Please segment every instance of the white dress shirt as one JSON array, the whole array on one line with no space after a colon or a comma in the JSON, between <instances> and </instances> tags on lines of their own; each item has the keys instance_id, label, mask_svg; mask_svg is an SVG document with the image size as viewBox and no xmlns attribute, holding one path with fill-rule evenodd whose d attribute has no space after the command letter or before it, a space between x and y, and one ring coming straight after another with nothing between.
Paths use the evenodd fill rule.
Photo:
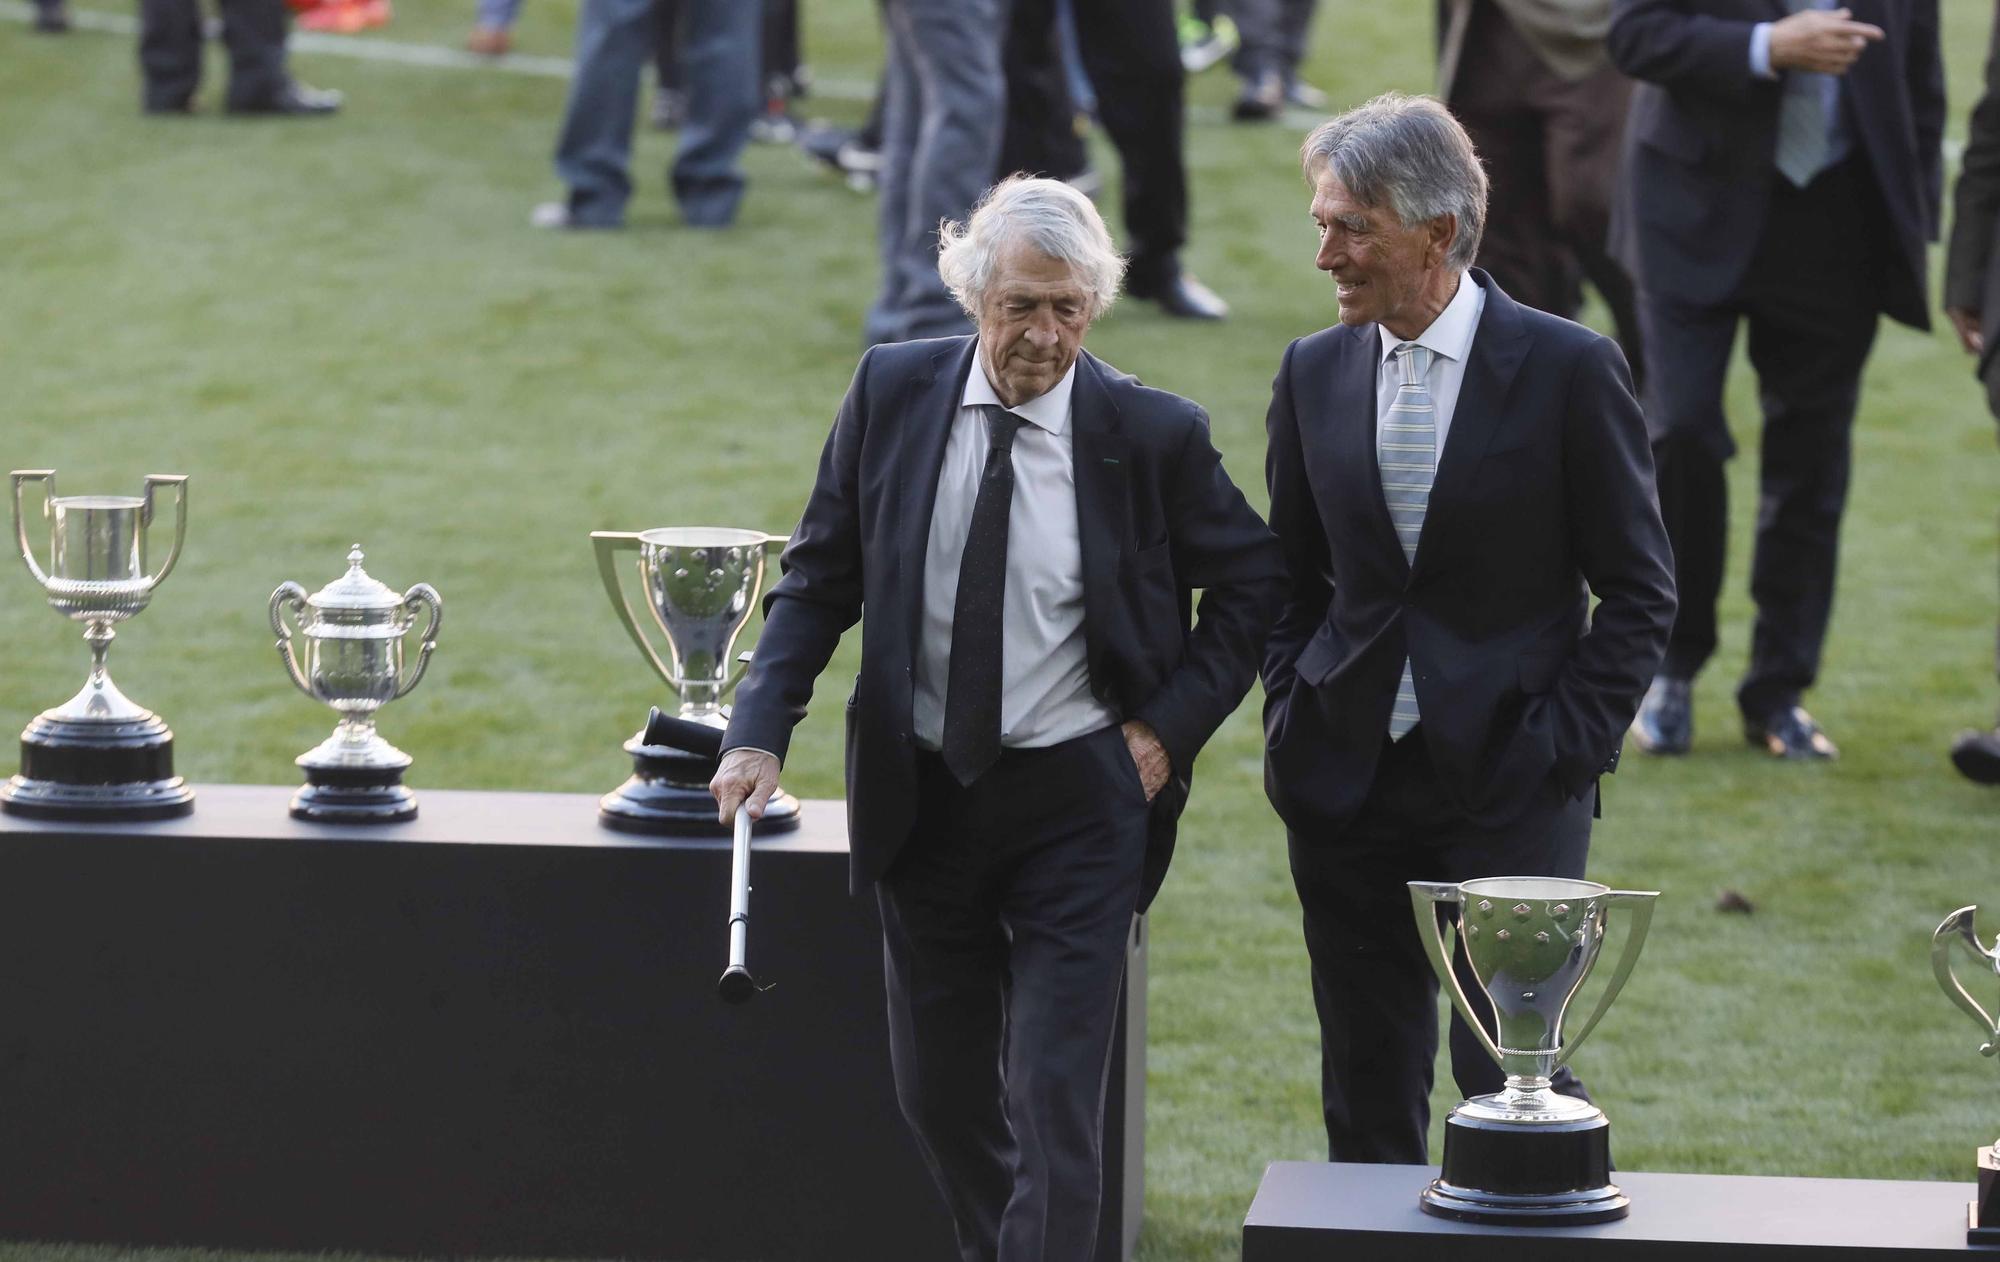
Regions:
<instances>
[{"instance_id":1,"label":"white dress shirt","mask_svg":"<svg viewBox=\"0 0 2000 1262\"><path fill-rule=\"evenodd\" d=\"M1073 459L1070 404L1076 371L1075 364L1050 391L1009 411L1024 419L1011 448L1015 482L1010 508L1002 636L1001 741L1007 747L1040 747L1059 743L1115 723L1117 715L1091 695L1086 661L1083 578ZM986 376L983 354L977 353L946 445L924 560L922 616L914 670L914 737L921 746L935 750L941 746L958 575L989 442L982 406L1004 407Z\"/></svg>"},{"instance_id":2,"label":"white dress shirt","mask_svg":"<svg viewBox=\"0 0 2000 1262\"><path fill-rule=\"evenodd\" d=\"M1411 341L1433 352L1424 381L1435 407L1436 455L1442 457L1463 379L1466 361L1485 303L1485 290L1466 273L1461 274L1456 294L1428 328ZM1382 357L1377 374L1377 420L1376 449L1381 450L1382 430L1402 381L1402 369L1391 352L1404 341L1384 326L1378 325Z\"/></svg>"}]
</instances>

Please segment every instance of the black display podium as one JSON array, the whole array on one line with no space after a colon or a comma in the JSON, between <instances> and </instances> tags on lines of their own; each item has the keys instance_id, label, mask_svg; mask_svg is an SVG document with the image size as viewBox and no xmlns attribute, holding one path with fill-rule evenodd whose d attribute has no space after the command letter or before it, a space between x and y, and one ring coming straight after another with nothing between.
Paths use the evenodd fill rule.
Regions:
<instances>
[{"instance_id":1,"label":"black display podium","mask_svg":"<svg viewBox=\"0 0 2000 1262\"><path fill-rule=\"evenodd\" d=\"M190 817L124 826L0 818L0 1239L398 1253L832 1262L950 1257L950 1224L897 1112L887 1057L879 937L870 902L848 897L843 803L809 801L802 830L756 843L749 956L756 977L773 988L741 1007L721 1004L714 988L727 956L729 842L620 835L597 827L594 796L424 791L419 819L390 827L311 825L287 817L289 787L200 786ZM1142 1204L1145 977L1143 925L1135 937L1108 1102L1103 1262L1130 1258Z\"/></svg>"},{"instance_id":2,"label":"black display podium","mask_svg":"<svg viewBox=\"0 0 2000 1262\"><path fill-rule=\"evenodd\" d=\"M2000 1249L1966 1245L1966 1205L1974 1193L1973 1184L1618 1172L1613 1177L1632 1199L1630 1217L1601 1225L1530 1228L1475 1225L1428 1216L1418 1209L1418 1192L1438 1172L1436 1167L1280 1162L1269 1166L1244 1224L1242 1262L1318 1262L1345 1257L1380 1262L1834 1262L1936 1262L1941 1259L2000 1257Z\"/></svg>"}]
</instances>

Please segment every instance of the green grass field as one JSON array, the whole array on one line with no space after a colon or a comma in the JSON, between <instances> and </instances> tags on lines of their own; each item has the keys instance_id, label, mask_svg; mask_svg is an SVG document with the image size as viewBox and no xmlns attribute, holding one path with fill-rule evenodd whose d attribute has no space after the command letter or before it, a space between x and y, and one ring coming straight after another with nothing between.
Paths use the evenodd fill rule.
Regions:
<instances>
[{"instance_id":1,"label":"green grass field","mask_svg":"<svg viewBox=\"0 0 2000 1262\"><path fill-rule=\"evenodd\" d=\"M525 226L530 205L557 192L548 164L563 88L553 79L298 55L302 78L349 92L349 109L331 123L223 120L218 62L197 119L142 119L130 40L86 31L51 40L0 20L0 467L55 466L65 492L133 490L148 470L192 474L188 554L112 654L116 677L175 724L181 770L195 781L292 782L291 757L325 735L331 714L294 693L271 649L264 602L280 579L320 586L359 539L379 579L439 586L450 612L430 676L384 723L423 786L603 791L626 773L617 746L659 693L598 589L586 532L681 522L790 528L858 351L859 317L874 280L872 206L783 149L752 148L743 222L727 235L682 230L662 190L670 142L642 132L628 232L551 237ZM1846 752L1834 767L1776 766L1741 743L1730 698L1748 638L1744 579L1754 482L1754 390L1739 369L1730 400L1749 453L1734 465L1735 531L1722 652L1700 685L1696 752L1670 764L1630 757L1607 789L1592 875L1666 893L1638 974L1579 1062L1615 1122L1623 1168L1969 1180L1972 1149L2000 1132L2000 1075L1929 979L1929 930L1963 902L2000 902L2000 795L1958 780L1943 757L1952 730L1991 720L1998 453L1969 365L1946 336L1885 326L1870 366L1833 633L1812 708ZM1321 1157L1315 1024L1281 830L1262 799L1255 698L1210 745L1153 928L1146 1225L1140 1255L1153 1262L1234 1258L1242 1216L1266 1161ZM1315 272L1294 127L1235 128L1222 120L1234 86L1217 70L1192 86L1193 269L1236 305L1223 327L1180 326L1139 303L1115 311L1088 342L1112 363L1207 404L1231 470L1261 504L1262 413L1284 344L1334 319L1330 284ZM1391 87L1428 88L1429 6L1324 0L1307 75L1343 106ZM21 571L0 557L0 726L19 725L80 683L86 653ZM809 56L830 91L810 111L853 121L880 55L868 0L807 4ZM840 793L837 704L856 647L849 641L795 745L788 787L814 797ZM1988 5L1945 4L1954 137L1976 90ZM403 0L385 39L454 45L470 22L470 3ZM520 35L526 52L566 54L573 4L531 0ZM0 1260L95 1259L100 1253L20 1248ZM1721 888L1748 895L1753 916L1714 911Z\"/></svg>"}]
</instances>

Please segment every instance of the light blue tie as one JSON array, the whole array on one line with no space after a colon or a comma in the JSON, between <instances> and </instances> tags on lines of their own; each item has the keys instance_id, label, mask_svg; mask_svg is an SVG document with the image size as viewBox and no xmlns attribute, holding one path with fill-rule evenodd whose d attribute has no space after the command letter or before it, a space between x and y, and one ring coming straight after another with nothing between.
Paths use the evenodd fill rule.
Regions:
<instances>
[{"instance_id":1,"label":"light blue tie","mask_svg":"<svg viewBox=\"0 0 2000 1262\"><path fill-rule=\"evenodd\" d=\"M1803 189L1827 166L1831 151L1829 99L1835 95L1833 76L1796 70L1785 71L1775 162L1777 169L1794 185ZM1788 13L1828 7L1814 0L1784 0Z\"/></svg>"},{"instance_id":2,"label":"light blue tie","mask_svg":"<svg viewBox=\"0 0 2000 1262\"><path fill-rule=\"evenodd\" d=\"M1408 561L1414 562L1436 470L1436 406L1425 382L1433 352L1414 343L1403 342L1391 351L1400 368L1401 381L1381 429L1378 458L1385 498L1397 534ZM1399 740L1415 726L1420 718L1410 660L1406 657L1388 727L1391 738Z\"/></svg>"}]
</instances>

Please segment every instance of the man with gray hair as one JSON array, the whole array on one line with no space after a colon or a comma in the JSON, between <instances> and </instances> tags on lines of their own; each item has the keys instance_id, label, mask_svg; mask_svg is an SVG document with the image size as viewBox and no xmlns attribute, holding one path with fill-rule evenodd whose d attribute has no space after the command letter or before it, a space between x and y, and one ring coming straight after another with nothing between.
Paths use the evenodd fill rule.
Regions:
<instances>
[{"instance_id":1,"label":"man with gray hair","mask_svg":"<svg viewBox=\"0 0 2000 1262\"><path fill-rule=\"evenodd\" d=\"M1424 1163L1429 1099L1437 1041L1436 980L1421 946L1406 883L1508 875L1583 876L1600 775L1615 769L1621 738L1662 655L1675 608L1670 552L1656 502L1644 422L1617 344L1579 325L1517 304L1474 267L1486 210L1486 178L1465 131L1436 100L1390 94L1321 125L1302 152L1318 239L1316 266L1335 281L1340 324L1291 343L1276 377L1267 421L1271 518L1285 555L1291 588L1265 653L1266 790L1285 825L1321 1027L1323 1108L1332 1160ZM1453 1075L1467 1096L1499 1090L1501 1073L1454 1014L1451 1041ZM1556 1088L1582 1094L1566 1069Z\"/></svg>"},{"instance_id":2,"label":"man with gray hair","mask_svg":"<svg viewBox=\"0 0 2000 1262\"><path fill-rule=\"evenodd\" d=\"M901 1105L952 1213L964 1262L1080 1262L1096 1254L1103 1090L1129 931L1163 879L1196 753L1246 693L1283 587L1276 541L1224 471L1200 407L1120 373L1080 348L1086 330L1114 301L1123 266L1092 203L1065 183L1015 177L991 189L965 225L946 225L939 271L978 329L972 336L877 346L864 354L821 457L818 476L765 607L766 623L737 699L712 787L725 820L741 805L757 816L775 787L790 736L843 632L865 613L859 675L845 708L852 886L874 893L882 916L893 1066Z\"/></svg>"}]
</instances>

